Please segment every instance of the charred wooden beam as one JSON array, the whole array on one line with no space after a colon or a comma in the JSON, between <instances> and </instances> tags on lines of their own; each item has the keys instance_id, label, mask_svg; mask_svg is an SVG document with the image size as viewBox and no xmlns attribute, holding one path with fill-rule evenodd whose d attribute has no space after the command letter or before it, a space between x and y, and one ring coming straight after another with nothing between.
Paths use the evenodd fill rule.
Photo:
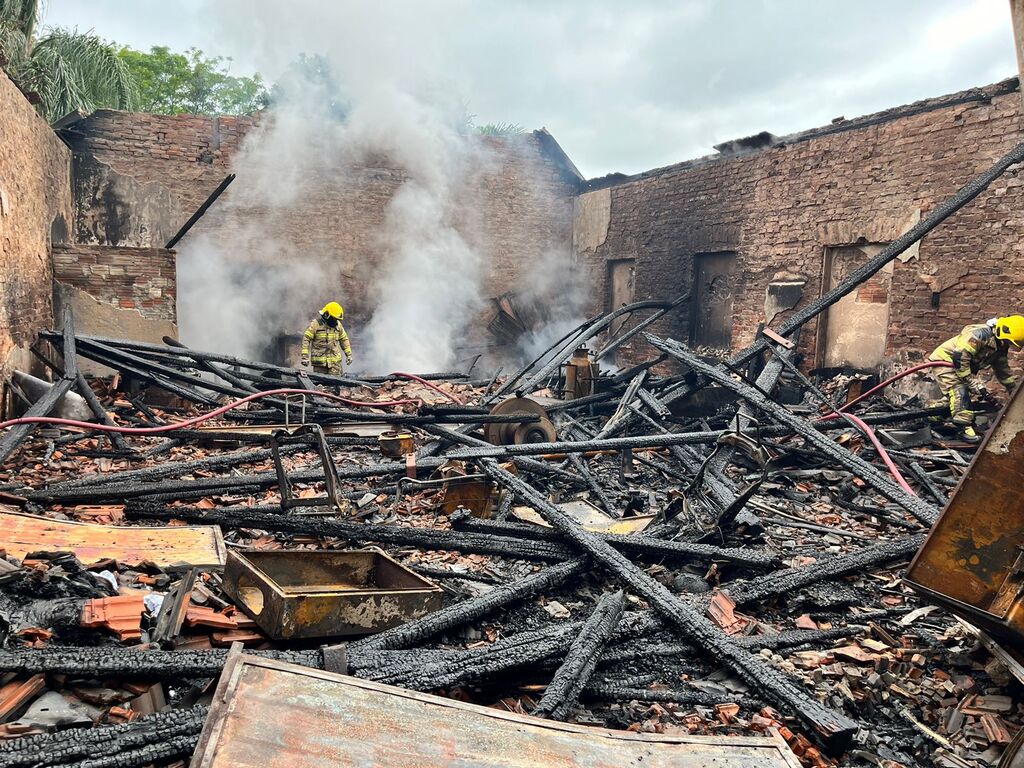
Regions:
<instances>
[{"instance_id":1,"label":"charred wooden beam","mask_svg":"<svg viewBox=\"0 0 1024 768\"><path fill-rule=\"evenodd\" d=\"M114 653L110 648L66 646L36 649L0 650L0 671L21 674L67 675L76 678L114 678L148 680L167 680L216 677L223 667L228 649L210 649L167 651L118 648ZM248 650L245 652L280 661L322 669L322 656L319 650L306 651Z\"/></svg>"},{"instance_id":2,"label":"charred wooden beam","mask_svg":"<svg viewBox=\"0 0 1024 768\"><path fill-rule=\"evenodd\" d=\"M194 748L208 712L206 707L198 706L189 709L171 710L141 717L128 723L107 726L76 728L0 741L0 768L40 768L76 766L95 768L131 768L152 764L163 764L175 758L186 758Z\"/></svg>"},{"instance_id":3,"label":"charred wooden beam","mask_svg":"<svg viewBox=\"0 0 1024 768\"><path fill-rule=\"evenodd\" d=\"M231 173L225 177L174 235L167 242L164 247L171 250L205 214L208 209L213 205L220 196L235 179L237 174Z\"/></svg>"},{"instance_id":4,"label":"charred wooden beam","mask_svg":"<svg viewBox=\"0 0 1024 768\"><path fill-rule=\"evenodd\" d=\"M193 359L200 368L221 378L229 384L244 392L253 393L259 391L249 383L234 374L230 371L204 359L202 356L194 356L190 354L189 357ZM188 347L176 339L168 336L164 336L163 341L170 346L179 348L187 354L192 351Z\"/></svg>"},{"instance_id":5,"label":"charred wooden beam","mask_svg":"<svg viewBox=\"0 0 1024 768\"><path fill-rule=\"evenodd\" d=\"M795 714L806 723L829 750L840 753L847 747L857 729L857 724L845 715L821 704L759 656L754 655L734 642L694 606L683 601L628 560L608 543L593 535L548 501L544 495L491 460L483 461L484 470L498 482L516 491L575 546L586 552L629 588L649 602L665 622L676 628L712 656L728 666L773 703Z\"/></svg>"},{"instance_id":6,"label":"charred wooden beam","mask_svg":"<svg viewBox=\"0 0 1024 768\"><path fill-rule=\"evenodd\" d=\"M78 371L76 377L76 388L86 401L98 421L107 426L115 426L114 422L88 383L81 371ZM117 451L127 453L132 452L121 433L113 432L106 434Z\"/></svg>"},{"instance_id":7,"label":"charred wooden beam","mask_svg":"<svg viewBox=\"0 0 1024 768\"><path fill-rule=\"evenodd\" d=\"M583 573L589 561L585 558L577 558L545 569L517 581L496 588L481 596L457 603L403 625L398 626L354 643L350 647L354 649L393 649L404 648L446 631L450 630L493 612L499 608L560 586L570 579Z\"/></svg>"},{"instance_id":8,"label":"charred wooden beam","mask_svg":"<svg viewBox=\"0 0 1024 768\"><path fill-rule=\"evenodd\" d=\"M564 561L575 557L574 551L559 544L447 530L353 523L333 518L320 518L298 515L274 514L266 507L229 507L217 509L201 509L193 507L172 507L143 503L132 503L125 511L130 519L185 520L190 522L218 525L224 528L250 528L274 532L332 537L359 543L375 543L420 547L428 549L496 555L518 559L549 561Z\"/></svg>"},{"instance_id":9,"label":"charred wooden beam","mask_svg":"<svg viewBox=\"0 0 1024 768\"><path fill-rule=\"evenodd\" d=\"M706 378L736 393L757 409L790 428L824 455L856 473L886 498L902 507L923 523L930 525L938 518L938 510L918 497L912 496L897 485L876 467L823 435L805 420L792 414L785 408L766 397L753 386L736 380L731 373L705 362L689 349L676 341L659 338L645 333L645 338L655 347L666 352Z\"/></svg>"},{"instance_id":10,"label":"charred wooden beam","mask_svg":"<svg viewBox=\"0 0 1024 768\"><path fill-rule=\"evenodd\" d=\"M582 690L588 682L596 666L602 651L615 629L624 610L624 592L602 594L594 611L573 641L568 653L532 714L539 716L563 720L576 703Z\"/></svg>"},{"instance_id":11,"label":"charred wooden beam","mask_svg":"<svg viewBox=\"0 0 1024 768\"><path fill-rule=\"evenodd\" d=\"M735 582L728 587L729 595L739 606L791 592L816 583L833 580L852 573L860 573L870 569L892 564L913 555L922 545L926 534L921 533L874 545L847 554L821 557L813 565L785 569L759 578L755 581Z\"/></svg>"},{"instance_id":12,"label":"charred wooden beam","mask_svg":"<svg viewBox=\"0 0 1024 768\"><path fill-rule=\"evenodd\" d=\"M61 491L44 489L30 493L28 497L34 501L84 502L133 499L161 494L174 494L184 491L191 491L200 486L208 492L231 492L243 488L269 488L277 485L278 479L275 471L248 475L238 475L227 477L205 478L200 481L183 481L177 480L152 483L129 483L98 487L67 488ZM340 480L352 480L373 477L399 476L407 474L406 462L389 462L380 464L339 468L337 474ZM290 479L295 482L315 482L323 479L322 470L300 470L289 473ZM419 470L434 470L445 464L446 458L425 458L416 462Z\"/></svg>"},{"instance_id":13,"label":"charred wooden beam","mask_svg":"<svg viewBox=\"0 0 1024 768\"><path fill-rule=\"evenodd\" d=\"M752 650L781 650L798 646L824 646L835 641L863 634L867 628L863 623L858 623L824 630L790 630L772 634L741 636L733 638L736 644ZM639 640L631 639L616 645L609 645L601 656L598 667L602 667L657 656L678 656L697 657L701 652L691 644L675 642L652 642L646 639ZM854 616L857 622L867 622L871 617Z\"/></svg>"},{"instance_id":14,"label":"charred wooden beam","mask_svg":"<svg viewBox=\"0 0 1024 768\"><path fill-rule=\"evenodd\" d=\"M515 445L468 448L448 452L446 456L451 459L465 460L470 459L501 458L518 456L555 455L613 450L659 448L677 445L707 444L717 442L727 431L720 430L716 431L674 433L576 441L544 442Z\"/></svg>"},{"instance_id":15,"label":"charred wooden beam","mask_svg":"<svg viewBox=\"0 0 1024 768\"><path fill-rule=\"evenodd\" d=\"M721 547L698 543L660 539L645 535L631 536L616 534L592 534L623 552L634 556L653 558L672 558L673 560L706 564L713 562L726 562L747 568L762 570L777 567L780 561L773 555L743 547ZM455 512L449 518L455 528L468 531L520 538L528 538L555 543L560 540L560 536L555 532L540 526L478 519L467 513Z\"/></svg>"},{"instance_id":16,"label":"charred wooden beam","mask_svg":"<svg viewBox=\"0 0 1024 768\"><path fill-rule=\"evenodd\" d=\"M73 315L69 306L64 309L62 343L64 354L64 375L49 390L26 411L25 417L43 417L48 416L77 383L78 377ZM6 461L35 430L38 425L30 424L18 424L10 428L0 439L0 464Z\"/></svg>"},{"instance_id":17,"label":"charred wooden beam","mask_svg":"<svg viewBox=\"0 0 1024 768\"><path fill-rule=\"evenodd\" d=\"M908 469L918 481L939 504L945 504L948 500L948 496L922 466L918 461L909 461L907 464Z\"/></svg>"},{"instance_id":18,"label":"charred wooden beam","mask_svg":"<svg viewBox=\"0 0 1024 768\"><path fill-rule=\"evenodd\" d=\"M67 489L128 483L149 482L166 478L185 475L194 472L263 462L271 458L272 450L245 450L217 454L200 459L178 462L163 462L154 466L119 472L84 474L70 480L48 486L46 490L57 492ZM286 447L281 451L295 453L301 447Z\"/></svg>"},{"instance_id":19,"label":"charred wooden beam","mask_svg":"<svg viewBox=\"0 0 1024 768\"><path fill-rule=\"evenodd\" d=\"M590 700L618 702L638 701L651 702L662 702L712 707L718 704L733 703L752 709L760 708L764 703L748 694L719 696L695 689L648 689L616 684L595 682L587 686L583 691L583 698Z\"/></svg>"},{"instance_id":20,"label":"charred wooden beam","mask_svg":"<svg viewBox=\"0 0 1024 768\"><path fill-rule=\"evenodd\" d=\"M499 640L483 649L459 652L441 661L430 663L414 662L404 668L388 667L376 670L355 670L356 675L384 683L422 691L445 689L496 677L511 670L533 666L546 659L564 654L581 628L581 621L550 628L523 632Z\"/></svg>"},{"instance_id":21,"label":"charred wooden beam","mask_svg":"<svg viewBox=\"0 0 1024 768\"><path fill-rule=\"evenodd\" d=\"M585 462L578 454L569 454L568 458L571 465L577 472L597 498L601 506L610 516L617 517L615 505L610 498L605 490L590 471Z\"/></svg>"}]
</instances>

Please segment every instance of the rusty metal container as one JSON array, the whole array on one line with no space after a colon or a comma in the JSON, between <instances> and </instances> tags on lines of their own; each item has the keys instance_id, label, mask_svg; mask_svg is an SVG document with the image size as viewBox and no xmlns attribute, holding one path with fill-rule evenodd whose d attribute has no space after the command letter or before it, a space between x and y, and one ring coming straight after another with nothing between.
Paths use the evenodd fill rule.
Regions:
<instances>
[{"instance_id":1,"label":"rusty metal container","mask_svg":"<svg viewBox=\"0 0 1024 768\"><path fill-rule=\"evenodd\" d=\"M908 569L906 579L917 592L1015 648L1024 647L1024 480L1024 396L1019 386L984 440L959 485Z\"/></svg>"},{"instance_id":2,"label":"rusty metal container","mask_svg":"<svg viewBox=\"0 0 1024 768\"><path fill-rule=\"evenodd\" d=\"M455 476L448 480L444 486L445 492L441 510L444 514L449 515L460 507L468 509L475 518L492 518L496 490L495 485L489 478L467 477L459 477Z\"/></svg>"},{"instance_id":3,"label":"rusty metal container","mask_svg":"<svg viewBox=\"0 0 1024 768\"><path fill-rule=\"evenodd\" d=\"M599 368L591 359L590 350L584 345L575 350L568 362L562 365L562 380L561 395L563 400L573 400L594 394L596 382L599 376Z\"/></svg>"},{"instance_id":4,"label":"rusty metal container","mask_svg":"<svg viewBox=\"0 0 1024 768\"><path fill-rule=\"evenodd\" d=\"M342 551L229 551L223 582L224 589L253 620L271 637L278 640L333 637L368 634L385 630L437 610L441 605L442 589L390 558L380 549L371 547L364 550Z\"/></svg>"},{"instance_id":5,"label":"rusty metal container","mask_svg":"<svg viewBox=\"0 0 1024 768\"><path fill-rule=\"evenodd\" d=\"M415 451L414 437L408 433L389 431L380 435L378 439L380 451L383 456L393 458L399 458Z\"/></svg>"}]
</instances>

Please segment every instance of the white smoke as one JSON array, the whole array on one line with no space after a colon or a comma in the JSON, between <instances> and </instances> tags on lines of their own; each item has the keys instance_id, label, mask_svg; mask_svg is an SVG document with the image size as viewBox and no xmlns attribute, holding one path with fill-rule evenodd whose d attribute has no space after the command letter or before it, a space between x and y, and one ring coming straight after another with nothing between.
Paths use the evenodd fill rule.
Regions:
<instances>
[{"instance_id":1,"label":"white smoke","mask_svg":"<svg viewBox=\"0 0 1024 768\"><path fill-rule=\"evenodd\" d=\"M530 265L524 271L517 295L518 301L538 308L542 314L539 322L520 337L515 350L518 362L527 362L540 356L564 336L583 322L588 295L588 285L572 254L567 250L559 250L548 254L536 264Z\"/></svg>"},{"instance_id":2,"label":"white smoke","mask_svg":"<svg viewBox=\"0 0 1024 768\"><path fill-rule=\"evenodd\" d=\"M455 361L458 345L480 308L481 252L470 245L458 228L472 228L472 217L467 215L467 187L471 177L486 170L488 159L484 144L468 133L462 102L443 92L429 87L425 95L415 95L395 83L381 84L370 96L355 101L345 132L346 144L363 156L382 155L407 173L409 177L390 199L378 241L384 259L380 276L369 289L376 308L365 328L366 353L361 368L376 372L396 370L423 371L448 370Z\"/></svg>"},{"instance_id":3,"label":"white smoke","mask_svg":"<svg viewBox=\"0 0 1024 768\"><path fill-rule=\"evenodd\" d=\"M472 216L466 212L467 183L488 165L485 143L469 132L463 102L432 84L416 87L393 80L360 81L342 94L325 92L325 84L292 77L282 90L284 96L251 132L232 162L236 180L197 233L183 242L179 259L179 313L183 342L202 348L259 358L270 355L269 342L283 330L299 335L324 302L357 299L373 312L369 318L348 316L346 326L360 329L353 341L359 371L381 372L400 369L419 371L449 369L455 361L458 346L480 307L481 254L459 232L473 229ZM404 178L386 206L375 240L377 271L366 264L356 265L363 280L344 280L344 256L331 240L333 224L325 227L324 242L315 242L317 200L359 183L354 169L377 163L402 172ZM329 113L325 106L343 96L348 104L344 121ZM346 83L346 72L336 71L333 79ZM301 244L287 236L299 232Z\"/></svg>"},{"instance_id":4,"label":"white smoke","mask_svg":"<svg viewBox=\"0 0 1024 768\"><path fill-rule=\"evenodd\" d=\"M499 166L487 142L470 131L458 68L449 55L434 7L306 0L282 4L265 1L219 0L206 8L222 42L246 51L248 62L275 80L286 71L278 102L250 134L232 164L238 179L179 249L179 313L183 341L191 345L257 358L269 356L268 341L283 331L298 335L325 302L337 299L346 307L346 322L359 372L450 370L460 362L460 351L481 341L477 320L484 305L483 287L493 246L477 219L480 195L489 194L485 178ZM302 52L321 56L328 76L308 79L285 67ZM560 255L534 268L522 265L541 297L546 279L560 280ZM353 210L322 204L325 199L368 187L377 207L369 211L346 197ZM398 188L384 200L379 190L394 187L397 170ZM370 221L375 228L368 244L362 232ZM457 10L457 0L443 0L449 13ZM337 104L344 105L344 119L338 120Z\"/></svg>"}]
</instances>

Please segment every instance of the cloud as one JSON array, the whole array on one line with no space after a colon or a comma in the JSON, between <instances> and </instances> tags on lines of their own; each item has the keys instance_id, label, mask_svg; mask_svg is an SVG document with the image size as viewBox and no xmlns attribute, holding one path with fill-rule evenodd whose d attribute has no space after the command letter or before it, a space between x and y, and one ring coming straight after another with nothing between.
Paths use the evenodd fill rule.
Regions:
<instances>
[{"instance_id":1,"label":"cloud","mask_svg":"<svg viewBox=\"0 0 1024 768\"><path fill-rule=\"evenodd\" d=\"M237 71L258 70L272 80L298 51L331 50L342 55L341 70L374 72L371 82L413 71L459 94L479 122L510 121L551 130L585 175L639 171L707 153L715 143L764 130L781 134L820 125L839 115L849 117L998 80L1017 72L1006 0L863 0L854 4L808 0L596 0L554 3L541 0L385 0L295 0L289 3L262 3L258 14L244 0L196 0L160 5L153 0L126 3L115 0L50 4L47 19L50 24L73 23L143 48L160 40L183 48L187 40L212 54L233 56Z\"/></svg>"}]
</instances>

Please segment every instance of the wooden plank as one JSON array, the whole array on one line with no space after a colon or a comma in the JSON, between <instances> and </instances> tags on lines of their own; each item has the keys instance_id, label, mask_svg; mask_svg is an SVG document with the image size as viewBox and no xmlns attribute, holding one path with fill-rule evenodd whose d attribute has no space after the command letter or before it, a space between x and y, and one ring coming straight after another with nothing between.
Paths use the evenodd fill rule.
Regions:
<instances>
[{"instance_id":1,"label":"wooden plank","mask_svg":"<svg viewBox=\"0 0 1024 768\"><path fill-rule=\"evenodd\" d=\"M219 526L171 526L161 527L115 526L56 520L12 511L0 511L0 547L9 555L22 560L30 552L45 551L71 551L86 565L109 557L129 566L150 560L160 568L180 564L219 570L224 567L226 550Z\"/></svg>"},{"instance_id":2,"label":"wooden plank","mask_svg":"<svg viewBox=\"0 0 1024 768\"><path fill-rule=\"evenodd\" d=\"M192 768L304 768L308 766L377 766L393 768L495 765L510 768L545 766L600 768L641 765L651 768L695 768L712 764L718 768L796 768L799 764L780 737L672 737L607 730L547 721L313 669L242 655L224 673L192 763Z\"/></svg>"}]
</instances>

